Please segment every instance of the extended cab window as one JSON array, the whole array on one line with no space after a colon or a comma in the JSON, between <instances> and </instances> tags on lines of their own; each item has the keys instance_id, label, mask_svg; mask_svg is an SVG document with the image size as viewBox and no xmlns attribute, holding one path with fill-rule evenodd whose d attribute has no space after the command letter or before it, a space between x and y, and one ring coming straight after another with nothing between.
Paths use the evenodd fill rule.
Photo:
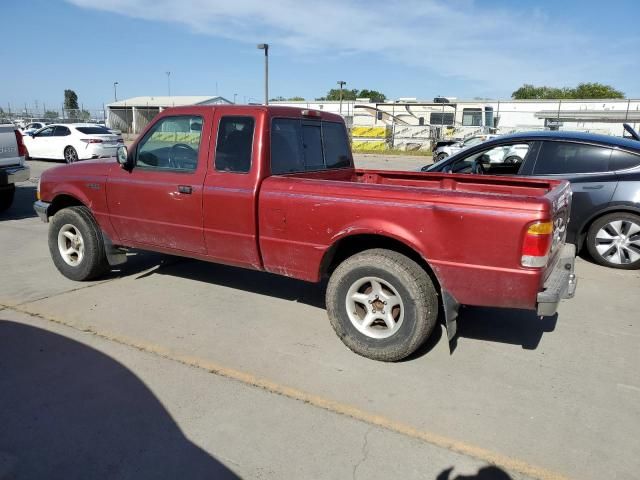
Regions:
<instances>
[{"instance_id":1,"label":"extended cab window","mask_svg":"<svg viewBox=\"0 0 640 480\"><path fill-rule=\"evenodd\" d=\"M609 159L611 155L611 149L597 146L566 142L554 142L548 141L543 144L540 154L537 159L533 174L566 174L585 173L606 172L609 168Z\"/></svg>"},{"instance_id":2,"label":"extended cab window","mask_svg":"<svg viewBox=\"0 0 640 480\"><path fill-rule=\"evenodd\" d=\"M202 130L202 118L198 116L180 116L166 117L157 122L138 144L136 159L136 166L149 169L191 172L196 170Z\"/></svg>"},{"instance_id":3,"label":"extended cab window","mask_svg":"<svg viewBox=\"0 0 640 480\"><path fill-rule=\"evenodd\" d=\"M353 164L346 131L343 124L335 122L301 120L297 119L276 118L272 121L271 138L271 170L273 174L277 174L347 167Z\"/></svg>"},{"instance_id":4,"label":"extended cab window","mask_svg":"<svg viewBox=\"0 0 640 480\"><path fill-rule=\"evenodd\" d=\"M252 149L254 130L254 117L225 116L221 119L219 124L215 159L215 170L242 173L249 172L251 165Z\"/></svg>"}]
</instances>

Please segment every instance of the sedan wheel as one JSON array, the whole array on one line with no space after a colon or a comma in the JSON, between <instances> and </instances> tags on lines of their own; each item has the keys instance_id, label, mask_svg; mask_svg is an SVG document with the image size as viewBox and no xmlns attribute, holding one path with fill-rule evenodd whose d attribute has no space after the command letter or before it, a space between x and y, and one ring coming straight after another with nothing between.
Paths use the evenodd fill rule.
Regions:
<instances>
[{"instance_id":1,"label":"sedan wheel","mask_svg":"<svg viewBox=\"0 0 640 480\"><path fill-rule=\"evenodd\" d=\"M77 161L78 159L78 155L76 151L73 147L67 147L64 151L64 156L66 163L73 163Z\"/></svg>"},{"instance_id":2,"label":"sedan wheel","mask_svg":"<svg viewBox=\"0 0 640 480\"><path fill-rule=\"evenodd\" d=\"M633 269L640 268L640 217L626 213L615 213L603 217L594 223L590 228L587 240L590 253L598 263L615 268L626 269Z\"/></svg>"}]
</instances>

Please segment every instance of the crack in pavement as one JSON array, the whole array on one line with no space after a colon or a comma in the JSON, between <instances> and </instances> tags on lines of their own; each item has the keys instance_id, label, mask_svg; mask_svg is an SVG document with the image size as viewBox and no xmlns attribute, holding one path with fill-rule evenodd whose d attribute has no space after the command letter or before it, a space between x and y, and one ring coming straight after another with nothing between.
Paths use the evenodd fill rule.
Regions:
<instances>
[{"instance_id":1,"label":"crack in pavement","mask_svg":"<svg viewBox=\"0 0 640 480\"><path fill-rule=\"evenodd\" d=\"M358 468L367 460L369 454L368 447L368 437L370 433L375 429L372 425L365 433L364 440L361 452L363 457L358 461L358 463L354 465L352 473L352 479L355 480L356 478Z\"/></svg>"}]
</instances>

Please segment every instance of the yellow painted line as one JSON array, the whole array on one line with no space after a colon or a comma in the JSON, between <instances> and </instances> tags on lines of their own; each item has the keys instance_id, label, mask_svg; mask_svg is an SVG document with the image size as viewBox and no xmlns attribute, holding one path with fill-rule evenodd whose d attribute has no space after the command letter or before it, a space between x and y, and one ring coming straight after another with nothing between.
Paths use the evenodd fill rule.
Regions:
<instances>
[{"instance_id":1,"label":"yellow painted line","mask_svg":"<svg viewBox=\"0 0 640 480\"><path fill-rule=\"evenodd\" d=\"M512 473L518 473L541 480L570 480L566 476L506 455L427 431L418 429L407 424L363 410L357 407L293 388L250 373L230 368L202 358L180 354L159 345L148 343L122 336L101 332L92 327L82 328L60 319L33 312L21 306L0 305L0 309L4 308L74 329L81 332L90 333L100 338L126 346L173 361L209 372L218 376L238 381L246 385L255 387L335 413L349 417L408 437L500 467Z\"/></svg>"}]
</instances>

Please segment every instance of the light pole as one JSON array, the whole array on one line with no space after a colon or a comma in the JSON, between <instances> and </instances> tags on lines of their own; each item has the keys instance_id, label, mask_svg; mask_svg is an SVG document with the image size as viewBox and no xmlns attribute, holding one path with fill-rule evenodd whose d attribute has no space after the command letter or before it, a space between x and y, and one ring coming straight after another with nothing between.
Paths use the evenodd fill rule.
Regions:
<instances>
[{"instance_id":1,"label":"light pole","mask_svg":"<svg viewBox=\"0 0 640 480\"><path fill-rule=\"evenodd\" d=\"M114 101L117 102L117 85L119 84L117 81L113 83L114 89Z\"/></svg>"},{"instance_id":2,"label":"light pole","mask_svg":"<svg viewBox=\"0 0 640 480\"><path fill-rule=\"evenodd\" d=\"M340 87L340 115L342 115L342 109L343 91L343 86L348 82L344 81L337 81L337 83Z\"/></svg>"},{"instance_id":3,"label":"light pole","mask_svg":"<svg viewBox=\"0 0 640 480\"><path fill-rule=\"evenodd\" d=\"M265 76L264 80L265 84L265 102L264 100L265 105L268 105L268 55L269 45L265 43L261 44L258 44L257 47L259 49L264 50L265 56Z\"/></svg>"},{"instance_id":4,"label":"light pole","mask_svg":"<svg viewBox=\"0 0 640 480\"><path fill-rule=\"evenodd\" d=\"M170 83L170 76L171 72L170 71L166 71L167 78L168 92L168 96L171 96Z\"/></svg>"},{"instance_id":5,"label":"light pole","mask_svg":"<svg viewBox=\"0 0 640 480\"><path fill-rule=\"evenodd\" d=\"M233 103L236 104L236 99L238 94L236 93L232 94L234 95L234 98Z\"/></svg>"}]
</instances>

